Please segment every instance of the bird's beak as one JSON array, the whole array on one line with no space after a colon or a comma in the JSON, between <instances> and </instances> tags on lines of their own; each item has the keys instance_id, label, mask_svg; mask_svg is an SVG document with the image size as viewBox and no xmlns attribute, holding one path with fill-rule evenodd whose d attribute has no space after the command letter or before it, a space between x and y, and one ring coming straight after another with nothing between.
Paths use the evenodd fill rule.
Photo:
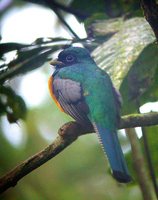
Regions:
<instances>
[{"instance_id":1,"label":"bird's beak","mask_svg":"<svg viewBox=\"0 0 158 200\"><path fill-rule=\"evenodd\" d=\"M54 61L53 59L50 63L50 65L57 66L58 65L59 66L63 66L64 64L64 63L56 59Z\"/></svg>"}]
</instances>

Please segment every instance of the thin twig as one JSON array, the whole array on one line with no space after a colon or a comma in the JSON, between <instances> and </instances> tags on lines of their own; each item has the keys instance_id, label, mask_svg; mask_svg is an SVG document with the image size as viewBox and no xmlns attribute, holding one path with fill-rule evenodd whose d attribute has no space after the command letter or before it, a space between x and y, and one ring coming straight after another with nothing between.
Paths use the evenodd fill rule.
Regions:
<instances>
[{"instance_id":1,"label":"thin twig","mask_svg":"<svg viewBox=\"0 0 158 200\"><path fill-rule=\"evenodd\" d=\"M91 127L86 128L82 126L75 122L69 122L64 125L60 128L58 133L59 135L54 141L54 142L44 149L38 153L29 158L17 166L5 175L4 176L0 178L0 193L4 192L6 190L11 187L15 186L19 180L23 178L23 177L49 160L57 155L74 141L76 140L78 136L85 134L94 132L93 128ZM140 126L145 126L158 125L158 113L156 112L157 113L139 114L131 115L122 117L119 129L126 128L128 128Z\"/></svg>"},{"instance_id":2,"label":"thin twig","mask_svg":"<svg viewBox=\"0 0 158 200\"><path fill-rule=\"evenodd\" d=\"M73 8L70 6L69 7L59 3L60 2L52 1L52 4L55 4L53 5L60 9L66 12L70 13L74 15L82 20L84 20L90 16L90 14L86 13L82 12L84 11L77 10Z\"/></svg>"},{"instance_id":3,"label":"thin twig","mask_svg":"<svg viewBox=\"0 0 158 200\"><path fill-rule=\"evenodd\" d=\"M52 2L51 0L45 0L45 2L47 5L49 7L53 10L59 19L63 24L70 32L75 38L80 39L79 37L73 30L65 20L61 13L60 14L60 10L57 8L56 7Z\"/></svg>"}]
</instances>

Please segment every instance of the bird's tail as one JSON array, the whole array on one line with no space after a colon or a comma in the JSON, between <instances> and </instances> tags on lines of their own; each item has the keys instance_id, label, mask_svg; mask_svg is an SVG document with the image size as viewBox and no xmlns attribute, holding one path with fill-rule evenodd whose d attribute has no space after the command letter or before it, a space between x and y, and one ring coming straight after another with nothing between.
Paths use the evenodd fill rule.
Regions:
<instances>
[{"instance_id":1,"label":"bird's tail","mask_svg":"<svg viewBox=\"0 0 158 200\"><path fill-rule=\"evenodd\" d=\"M114 178L118 181L122 183L127 183L131 181L131 177L129 174L125 159L120 145L116 131L113 131L113 132L98 125L94 124L93 123L94 128L98 135L103 148L108 158L110 165L112 169L112 173Z\"/></svg>"}]
</instances>

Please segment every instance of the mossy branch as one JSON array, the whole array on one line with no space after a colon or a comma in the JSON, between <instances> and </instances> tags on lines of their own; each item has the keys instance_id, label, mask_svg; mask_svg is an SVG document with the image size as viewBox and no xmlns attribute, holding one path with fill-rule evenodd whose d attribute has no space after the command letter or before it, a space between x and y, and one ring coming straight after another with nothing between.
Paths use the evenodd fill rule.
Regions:
<instances>
[{"instance_id":1,"label":"mossy branch","mask_svg":"<svg viewBox=\"0 0 158 200\"><path fill-rule=\"evenodd\" d=\"M57 155L73 142L81 135L94 132L95 131L91 128L87 128L83 127L76 122L68 122L61 127L58 132L59 136L54 140L52 144L51 144L41 151L24 161L9 172L2 177L0 179L0 193L4 192L6 190L11 187L15 186L19 180L23 178L23 177L49 160ZM139 114L124 116L121 119L120 125L119 129L136 127L141 126L145 126L158 125L158 112L154 112L154 113L143 114Z\"/></svg>"}]
</instances>

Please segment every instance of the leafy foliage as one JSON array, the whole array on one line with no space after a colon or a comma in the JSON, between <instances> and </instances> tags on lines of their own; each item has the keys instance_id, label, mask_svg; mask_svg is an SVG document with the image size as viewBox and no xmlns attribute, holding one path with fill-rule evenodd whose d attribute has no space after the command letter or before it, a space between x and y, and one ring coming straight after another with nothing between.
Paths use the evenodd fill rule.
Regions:
<instances>
[{"instance_id":1,"label":"leafy foliage","mask_svg":"<svg viewBox=\"0 0 158 200\"><path fill-rule=\"evenodd\" d=\"M52 55L52 53L61 48L61 46L62 42L69 41L68 39L60 38L47 38L47 40L43 38L38 38L33 43L29 45L17 43L1 43L0 46L0 53L2 62L0 68L0 84L4 84L6 80L13 78L15 76L29 72L35 69L40 67L46 63L44 62L51 60L51 57L48 56ZM0 89L0 113L1 115L6 113L8 119L10 123L16 122L19 119L23 119L26 114L26 107L23 99L19 96L14 93L14 91L7 87L3 86ZM8 63L5 62L6 56L5 58L6 53L13 52L11 51L16 51L16 57ZM6 97L6 101L4 102L3 103L4 94ZM11 110L7 111L9 107ZM60 42L61 44L57 44Z\"/></svg>"},{"instance_id":2,"label":"leafy foliage","mask_svg":"<svg viewBox=\"0 0 158 200\"><path fill-rule=\"evenodd\" d=\"M138 11L139 9L139 2L130 1L118 0L117 1L111 0L113 1L105 0L107 1L102 0L98 2L97 0L92 0L94 1L89 0L85 2L84 0L79 1L75 0L71 3L72 8L78 9L83 11L83 12L87 13L92 16L93 14L100 13L106 13L107 16L112 17L116 17L120 16L129 12L134 13Z\"/></svg>"},{"instance_id":3,"label":"leafy foliage","mask_svg":"<svg viewBox=\"0 0 158 200\"><path fill-rule=\"evenodd\" d=\"M131 67L127 75L124 79L120 89L121 89L122 95L123 95L124 103L125 104L124 109L126 113L132 112L137 109L137 100L142 105L145 103L152 101L156 101L158 97L157 90L157 78L156 73L158 69L158 58L157 56L158 52L158 48L156 44L152 43L145 47L141 53ZM134 106L132 110L132 105Z\"/></svg>"},{"instance_id":4,"label":"leafy foliage","mask_svg":"<svg viewBox=\"0 0 158 200\"><path fill-rule=\"evenodd\" d=\"M67 39L61 38L47 38L46 42L44 38L38 38L37 40L30 45L19 44L15 43L4 43L0 44L2 58L4 61L2 65L1 66L2 71L0 74L0 82L2 83L9 78L11 78L15 76L16 75L28 72L42 66L45 62L51 59L49 56L54 52L61 48L61 44L56 44L57 42L61 42L68 41ZM13 51L13 50L17 50L16 57L12 61L7 64L5 64L5 58L4 60L5 53ZM5 70L2 69L5 68Z\"/></svg>"},{"instance_id":5,"label":"leafy foliage","mask_svg":"<svg viewBox=\"0 0 158 200\"><path fill-rule=\"evenodd\" d=\"M6 114L9 122L11 123L15 123L16 122L20 119L25 119L26 115L26 106L24 101L20 96L15 94L15 93L12 89L8 87L0 86L0 116L4 114Z\"/></svg>"}]
</instances>

